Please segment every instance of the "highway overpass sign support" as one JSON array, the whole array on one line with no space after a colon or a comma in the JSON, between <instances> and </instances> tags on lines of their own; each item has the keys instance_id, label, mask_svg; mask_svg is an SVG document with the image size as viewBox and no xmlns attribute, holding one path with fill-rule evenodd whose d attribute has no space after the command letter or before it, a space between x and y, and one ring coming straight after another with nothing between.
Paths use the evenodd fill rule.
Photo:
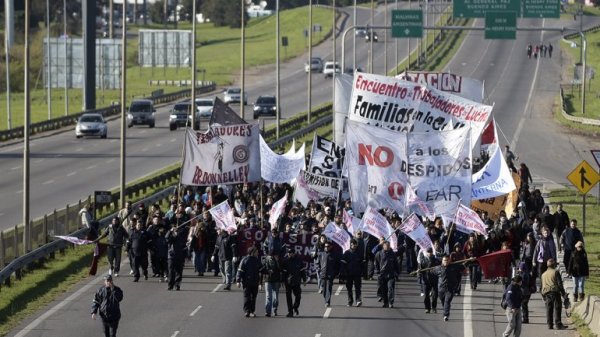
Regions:
<instances>
[{"instance_id":1,"label":"highway overpass sign support","mask_svg":"<svg viewBox=\"0 0 600 337\"><path fill-rule=\"evenodd\" d=\"M488 11L485 15L485 39L516 39L516 12L508 11Z\"/></svg>"},{"instance_id":2,"label":"highway overpass sign support","mask_svg":"<svg viewBox=\"0 0 600 337\"><path fill-rule=\"evenodd\" d=\"M560 18L560 0L523 0L523 11L522 16L525 18Z\"/></svg>"},{"instance_id":3,"label":"highway overpass sign support","mask_svg":"<svg viewBox=\"0 0 600 337\"><path fill-rule=\"evenodd\" d=\"M423 11L419 9L420 10L392 10L392 23L391 27L392 33L392 37L397 38L423 38Z\"/></svg>"},{"instance_id":4,"label":"highway overpass sign support","mask_svg":"<svg viewBox=\"0 0 600 337\"><path fill-rule=\"evenodd\" d=\"M512 11L516 13L521 13L521 0L491 0L483 2L477 1L478 2L467 0L454 0L453 5L453 14L455 18L484 18L487 12L494 11Z\"/></svg>"}]
</instances>

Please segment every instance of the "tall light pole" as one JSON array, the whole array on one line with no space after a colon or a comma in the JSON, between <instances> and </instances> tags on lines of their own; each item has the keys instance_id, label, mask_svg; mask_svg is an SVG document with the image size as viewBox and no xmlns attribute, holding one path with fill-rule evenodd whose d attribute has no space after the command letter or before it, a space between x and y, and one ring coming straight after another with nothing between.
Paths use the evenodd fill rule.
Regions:
<instances>
[{"instance_id":1,"label":"tall light pole","mask_svg":"<svg viewBox=\"0 0 600 337\"><path fill-rule=\"evenodd\" d=\"M336 1L334 0L332 2L332 26L333 48L333 55L334 69L332 79L332 104L335 104L335 82L337 66L336 41ZM332 109L333 123L333 130L335 130L335 109ZM343 72L343 69L340 70Z\"/></svg>"},{"instance_id":2,"label":"tall light pole","mask_svg":"<svg viewBox=\"0 0 600 337\"><path fill-rule=\"evenodd\" d=\"M353 34L353 73L356 69L356 34ZM357 0L354 0L353 7L353 26L355 26L356 28L357 22ZM346 70L342 69L342 73Z\"/></svg>"},{"instance_id":3,"label":"tall light pole","mask_svg":"<svg viewBox=\"0 0 600 337\"><path fill-rule=\"evenodd\" d=\"M388 65L388 47L387 42L388 31L384 29L384 75L387 75ZM387 18L387 14L388 10L387 5L387 0L385 0L384 3L384 26L388 27Z\"/></svg>"},{"instance_id":4,"label":"tall light pole","mask_svg":"<svg viewBox=\"0 0 600 337\"><path fill-rule=\"evenodd\" d=\"M67 42L68 42L67 27L67 4L66 6L67 1L63 0L63 30L64 46L65 68L64 90L65 100L65 116L69 115L68 114L69 108L69 103L68 86L69 82L68 78L69 72L69 67L67 55L68 51ZM126 0L124 0L124 8L126 4Z\"/></svg>"},{"instance_id":5,"label":"tall light pole","mask_svg":"<svg viewBox=\"0 0 600 337\"><path fill-rule=\"evenodd\" d=\"M109 0L109 33L108 35L110 39L113 39L114 35L112 34L114 33L113 30L114 25L113 24L113 11L114 13L113 4L113 0ZM168 0L165 0L165 4L166 2ZM122 0L124 1L126 0Z\"/></svg>"},{"instance_id":6,"label":"tall light pole","mask_svg":"<svg viewBox=\"0 0 600 337\"><path fill-rule=\"evenodd\" d=\"M121 91L120 95L121 113L120 151L120 201L121 207L125 207L126 187L126 137L127 123L126 92L126 40L127 24L126 19L127 1L125 0L123 2L122 29L121 44Z\"/></svg>"},{"instance_id":7,"label":"tall light pole","mask_svg":"<svg viewBox=\"0 0 600 337\"><path fill-rule=\"evenodd\" d=\"M52 102L51 93L51 87L52 83L51 78L51 67L50 56L51 58L50 47L50 4L49 0L46 0L46 14L47 36L47 44L46 48L47 56L47 91L48 113L48 120L52 119L52 107L51 100Z\"/></svg>"},{"instance_id":8,"label":"tall light pole","mask_svg":"<svg viewBox=\"0 0 600 337\"><path fill-rule=\"evenodd\" d=\"M399 54L398 47L398 38L396 38L394 39L395 47L395 62L396 76L399 72L399 68L398 70L399 62L398 64L399 58L398 52ZM399 9L398 4L398 0L395 0L395 9L397 10ZM410 46L408 50L409 56L410 54ZM408 39L409 41L411 40L409 39Z\"/></svg>"},{"instance_id":9,"label":"tall light pole","mask_svg":"<svg viewBox=\"0 0 600 337\"><path fill-rule=\"evenodd\" d=\"M280 111L281 113L280 92L280 15L279 0L276 0L276 138L279 139L280 135L280 120L281 116Z\"/></svg>"},{"instance_id":10,"label":"tall light pole","mask_svg":"<svg viewBox=\"0 0 600 337\"><path fill-rule=\"evenodd\" d=\"M23 239L23 254L27 253L29 249L29 239L31 231L29 215L30 170L30 144L29 140L30 130L30 88L29 71L30 53L29 46L30 4L30 0L25 0L24 35L24 135L23 158L23 203L22 222L24 226Z\"/></svg>"},{"instance_id":11,"label":"tall light pole","mask_svg":"<svg viewBox=\"0 0 600 337\"><path fill-rule=\"evenodd\" d=\"M245 94L245 19L245 0L241 0L241 81L240 104L240 116L244 119L244 112L245 104L244 106Z\"/></svg>"},{"instance_id":12,"label":"tall light pole","mask_svg":"<svg viewBox=\"0 0 600 337\"><path fill-rule=\"evenodd\" d=\"M407 38L408 57L407 62L408 60L407 66L407 70L410 70L411 60L411 47L410 38ZM411 8L411 0L409 0L408 4L409 8L410 10Z\"/></svg>"},{"instance_id":13,"label":"tall light pole","mask_svg":"<svg viewBox=\"0 0 600 337\"><path fill-rule=\"evenodd\" d=\"M14 8L12 0L5 0L5 38L6 78L6 94L7 102L6 100L7 114L7 130L12 128L11 112L10 77L10 49L12 45L12 40L11 36L13 29Z\"/></svg>"},{"instance_id":14,"label":"tall light pole","mask_svg":"<svg viewBox=\"0 0 600 337\"><path fill-rule=\"evenodd\" d=\"M196 98L196 19L197 7L196 9L197 0L193 0L192 9L192 57L191 61L192 71L192 76L191 99L191 106L192 128L194 130L196 130L197 122L196 106L195 102Z\"/></svg>"},{"instance_id":15,"label":"tall light pole","mask_svg":"<svg viewBox=\"0 0 600 337\"><path fill-rule=\"evenodd\" d=\"M373 33L373 29L368 27L367 32L367 33L369 37L369 59L368 64L369 62L368 70L369 68L369 73L373 73L374 68L373 61L373 40L374 38ZM374 26L374 0L371 0L371 5L370 22L370 26Z\"/></svg>"},{"instance_id":16,"label":"tall light pole","mask_svg":"<svg viewBox=\"0 0 600 337\"><path fill-rule=\"evenodd\" d=\"M308 113L307 118L309 124L311 121L311 111L312 101L311 103L312 95L312 25L313 27L312 18L312 0L309 0L309 18L308 37L309 41L308 46L308 101L307 103L308 107L307 109ZM334 66L334 72L335 70L335 64Z\"/></svg>"}]
</instances>

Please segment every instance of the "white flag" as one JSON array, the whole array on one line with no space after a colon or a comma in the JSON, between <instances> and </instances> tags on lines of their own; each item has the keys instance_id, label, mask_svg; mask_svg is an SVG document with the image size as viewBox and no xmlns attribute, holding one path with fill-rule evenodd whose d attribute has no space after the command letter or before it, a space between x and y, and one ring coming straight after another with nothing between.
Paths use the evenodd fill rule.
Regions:
<instances>
[{"instance_id":1,"label":"white flag","mask_svg":"<svg viewBox=\"0 0 600 337\"><path fill-rule=\"evenodd\" d=\"M227 200L226 200L221 203L211 208L209 211L212 216L215 220L216 226L221 229L229 232L230 233L235 232L237 229L236 225L233 211L230 207Z\"/></svg>"},{"instance_id":2,"label":"white flag","mask_svg":"<svg viewBox=\"0 0 600 337\"><path fill-rule=\"evenodd\" d=\"M432 241L427 232L427 231L417 215L413 213L409 217L405 219L400 228L402 232L409 236L421 249L425 250L430 247L433 247Z\"/></svg>"},{"instance_id":3,"label":"white flag","mask_svg":"<svg viewBox=\"0 0 600 337\"><path fill-rule=\"evenodd\" d=\"M516 187L510 170L502 154L500 147L496 147L494 152L484 167L472 176L472 198L479 200L491 198L507 194L516 189Z\"/></svg>"},{"instance_id":4,"label":"white flag","mask_svg":"<svg viewBox=\"0 0 600 337\"><path fill-rule=\"evenodd\" d=\"M296 180L294 198L306 207L309 201L320 201L326 198L332 198L337 199L339 191L342 185L342 179L313 174L307 171L301 170Z\"/></svg>"},{"instance_id":5,"label":"white flag","mask_svg":"<svg viewBox=\"0 0 600 337\"><path fill-rule=\"evenodd\" d=\"M455 216L454 221L457 230L468 234L472 232L477 232L487 237L487 233L486 226L480 217L476 212L469 208L465 206L461 203L458 208Z\"/></svg>"},{"instance_id":6,"label":"white flag","mask_svg":"<svg viewBox=\"0 0 600 337\"><path fill-rule=\"evenodd\" d=\"M297 177L299 173L305 166L305 144L296 152L292 154L291 151L283 155L279 155L273 152L261 136L260 137L261 177L266 181L276 183L290 183Z\"/></svg>"},{"instance_id":7,"label":"white flag","mask_svg":"<svg viewBox=\"0 0 600 337\"><path fill-rule=\"evenodd\" d=\"M349 234L344 230L336 225L331 221L324 229L323 234L328 238L333 241L337 244L342 248L344 252L350 249L350 242L351 238Z\"/></svg>"},{"instance_id":8,"label":"white flag","mask_svg":"<svg viewBox=\"0 0 600 337\"><path fill-rule=\"evenodd\" d=\"M280 216L284 213L287 202L288 195L286 190L285 196L279 200L272 205L270 212L269 218L269 222L271 225L271 229L277 228L277 221Z\"/></svg>"},{"instance_id":9,"label":"white flag","mask_svg":"<svg viewBox=\"0 0 600 337\"><path fill-rule=\"evenodd\" d=\"M417 195L412 186L408 185L407 188L407 197L406 199L407 207L409 210L414 206L416 206L414 212L433 221L435 220L435 215L430 209L424 201Z\"/></svg>"},{"instance_id":10,"label":"white flag","mask_svg":"<svg viewBox=\"0 0 600 337\"><path fill-rule=\"evenodd\" d=\"M54 236L57 238L67 241L76 245L79 245L90 244L94 242L92 241L78 238L74 236Z\"/></svg>"},{"instance_id":11,"label":"white flag","mask_svg":"<svg viewBox=\"0 0 600 337\"><path fill-rule=\"evenodd\" d=\"M348 213L344 208L343 213L343 221L348 231L353 234L354 234L361 229L360 228L361 219L348 214Z\"/></svg>"}]
</instances>

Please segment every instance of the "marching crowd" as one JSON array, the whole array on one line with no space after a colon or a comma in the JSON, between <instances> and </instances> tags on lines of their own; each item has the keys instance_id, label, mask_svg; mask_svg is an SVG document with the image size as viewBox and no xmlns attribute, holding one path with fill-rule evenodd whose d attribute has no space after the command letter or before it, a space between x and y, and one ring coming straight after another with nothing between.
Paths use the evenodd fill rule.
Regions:
<instances>
[{"instance_id":1,"label":"marching crowd","mask_svg":"<svg viewBox=\"0 0 600 337\"><path fill-rule=\"evenodd\" d=\"M377 297L383 307L394 308L396 282L402 269L417 274L426 313L437 313L438 303L443 311L443 320L449 320L452 298L461 295L461 278L468 272L471 289L476 290L482 279L481 267L475 258L504 249L511 249L513 271L511 276L488 281L503 283L506 290L503 297L509 322L505 335L520 335L521 323L529 323L528 304L531 295L540 291L547 306L547 323L549 328L564 329L561 319L561 302L565 295L562 279L556 268L557 251L564 251L563 265L574 282L574 301L584 299L584 282L589 273L583 239L575 219L571 219L559 203L553 214L538 190L530 191L528 184L522 185L517 209L510 215L501 211L496 220L492 220L485 211L480 215L487 228L487 237L475 232L468 234L444 226L440 218L433 221L423 220L434 246L424 250L419 248L411 238L396 230L398 251L391 250L389 238L378 238L363 232L352 233L350 249L344 252L320 232L331 222L346 230L342 212L353 213L350 201L327 200L320 202L311 201L306 207L299 203L289 203L283 216L272 226L268 223L269 211L274 202L292 191L288 184L260 184L256 183L200 189L188 187L180 198L173 196L169 208L163 211L158 203L147 208L142 202L134 209L129 201L103 232L91 225L89 238L97 242L107 236L107 255L110 269L106 284L96 295L93 313L97 312L102 302L123 297L108 297L106 289L114 286L111 281L120 274L121 254L123 248L128 255L133 282L151 278L167 283L167 290L180 290L185 260L190 259L199 278L210 272L215 276L221 275L225 290L230 290L233 284L243 287L244 299L243 310L246 317L256 317L256 300L259 288L265 288L265 316L277 316L279 291L282 285L285 290L288 318L299 314L302 284L315 278L326 307L330 306L334 281L339 278L346 285L348 306L362 306L361 288L363 280L377 280ZM234 207L238 231L231 233L218 229L208 209L226 200ZM317 237L310 257L314 263L306 264L297 251L282 241L284 235L305 234ZM236 234L248 228L255 228L269 233L265 240L243 251ZM392 227L398 230L403 220L396 213L382 210ZM121 316L100 311L100 315L115 318ZM111 325L105 325L109 337Z\"/></svg>"}]
</instances>

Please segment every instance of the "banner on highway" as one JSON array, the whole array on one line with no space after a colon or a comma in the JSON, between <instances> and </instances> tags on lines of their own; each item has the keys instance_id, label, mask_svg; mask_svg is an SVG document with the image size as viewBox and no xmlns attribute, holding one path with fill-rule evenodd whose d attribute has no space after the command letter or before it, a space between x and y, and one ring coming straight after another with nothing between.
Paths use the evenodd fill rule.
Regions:
<instances>
[{"instance_id":1,"label":"banner on highway","mask_svg":"<svg viewBox=\"0 0 600 337\"><path fill-rule=\"evenodd\" d=\"M472 149L481 134L491 115L492 106L482 104L434 88L429 86L385 76L362 73L356 73L354 80L348 115L350 120L368 124L396 131L407 132L420 132L450 130L471 127L473 135L471 143Z\"/></svg>"},{"instance_id":2,"label":"banner on highway","mask_svg":"<svg viewBox=\"0 0 600 337\"><path fill-rule=\"evenodd\" d=\"M328 140L324 137L319 136L315 133L312 145L312 148L309 165L309 172L330 177L340 178L342 173L343 162L345 154L345 149L334 142Z\"/></svg>"},{"instance_id":3,"label":"banner on highway","mask_svg":"<svg viewBox=\"0 0 600 337\"><path fill-rule=\"evenodd\" d=\"M461 203L458 207L454 218L454 222L458 231L469 234L473 232L476 232L481 234L487 238L487 233L486 226L483 222L480 216L474 211L468 207L465 206Z\"/></svg>"},{"instance_id":4,"label":"banner on highway","mask_svg":"<svg viewBox=\"0 0 600 337\"><path fill-rule=\"evenodd\" d=\"M291 183L305 167L305 143L296 153L293 148L285 154L279 155L273 152L261 136L260 137L261 177L266 181L276 183Z\"/></svg>"},{"instance_id":5,"label":"banner on highway","mask_svg":"<svg viewBox=\"0 0 600 337\"><path fill-rule=\"evenodd\" d=\"M421 85L427 85L442 91L451 93L478 103L482 103L485 97L484 86L483 82L475 79L455 74L442 72L428 72L406 71L396 76L397 79L405 80L417 83Z\"/></svg>"},{"instance_id":6,"label":"banner on highway","mask_svg":"<svg viewBox=\"0 0 600 337\"><path fill-rule=\"evenodd\" d=\"M480 149L479 153L486 154L487 156L491 156L494 153L495 149L499 147L498 140L497 131L495 121L493 117L488 124L484 129L481 136Z\"/></svg>"},{"instance_id":7,"label":"banner on highway","mask_svg":"<svg viewBox=\"0 0 600 337\"><path fill-rule=\"evenodd\" d=\"M368 233L379 239L383 239L390 242L390 246L394 251L398 251L398 246L397 237L393 229L387 220L383 215L379 213L377 209L372 207L368 207L363 216L360 223L360 230Z\"/></svg>"},{"instance_id":8,"label":"banner on highway","mask_svg":"<svg viewBox=\"0 0 600 337\"><path fill-rule=\"evenodd\" d=\"M505 211L506 214L510 216L510 215L516 206L516 201L518 197L518 190L514 189L510 193L493 198L482 199L478 200L474 199L471 202L471 208L476 211L484 211L488 213L488 217L495 221L499 218L500 211ZM512 178L515 186L520 186L520 179L517 173L512 173Z\"/></svg>"},{"instance_id":9,"label":"banner on highway","mask_svg":"<svg viewBox=\"0 0 600 337\"><path fill-rule=\"evenodd\" d=\"M269 215L269 222L271 225L271 229L277 229L277 221L282 214L284 214L285 208L287 204L288 192L287 194L287 190L285 194L286 195L272 205Z\"/></svg>"},{"instance_id":10,"label":"banner on highway","mask_svg":"<svg viewBox=\"0 0 600 337\"><path fill-rule=\"evenodd\" d=\"M237 229L233 209L231 209L227 200L226 200L208 210L215 221L217 228L224 230L230 233L235 232Z\"/></svg>"},{"instance_id":11,"label":"banner on highway","mask_svg":"<svg viewBox=\"0 0 600 337\"><path fill-rule=\"evenodd\" d=\"M294 198L306 207L309 201L321 201L327 198L337 199L342 182L342 180L338 178L327 177L322 175L318 175L302 170L301 170L296 180Z\"/></svg>"},{"instance_id":12,"label":"banner on highway","mask_svg":"<svg viewBox=\"0 0 600 337\"><path fill-rule=\"evenodd\" d=\"M360 227L361 219L349 214L346 210L347 209L342 209L343 221L345 225L347 230L353 235L360 230Z\"/></svg>"},{"instance_id":13,"label":"banner on highway","mask_svg":"<svg viewBox=\"0 0 600 337\"><path fill-rule=\"evenodd\" d=\"M334 242L340 247L341 247L343 252L344 252L350 249L350 242L351 238L347 231L337 226L332 222L330 222L323 231L323 235L324 235L328 238Z\"/></svg>"},{"instance_id":14,"label":"banner on highway","mask_svg":"<svg viewBox=\"0 0 600 337\"><path fill-rule=\"evenodd\" d=\"M507 194L516 189L516 187L510 171L500 148L496 146L494 152L491 157L481 170L472 175L472 199L487 199Z\"/></svg>"},{"instance_id":15,"label":"banner on highway","mask_svg":"<svg viewBox=\"0 0 600 337\"><path fill-rule=\"evenodd\" d=\"M337 74L335 77L335 100L333 105L335 125L333 141L338 144L344 144L346 123L347 119L348 119L349 103L351 99L352 92L353 76L346 74Z\"/></svg>"},{"instance_id":16,"label":"banner on highway","mask_svg":"<svg viewBox=\"0 0 600 337\"><path fill-rule=\"evenodd\" d=\"M259 181L261 172L259 138L259 125L243 125L212 126L204 133L196 132L189 128L186 133L181 182L186 185L200 186L225 184L234 184Z\"/></svg>"},{"instance_id":17,"label":"banner on highway","mask_svg":"<svg viewBox=\"0 0 600 337\"><path fill-rule=\"evenodd\" d=\"M428 234L427 231L419 218L413 213L407 218L403 222L400 227L401 231L408 236L424 251L428 248L433 246L431 239Z\"/></svg>"}]
</instances>

